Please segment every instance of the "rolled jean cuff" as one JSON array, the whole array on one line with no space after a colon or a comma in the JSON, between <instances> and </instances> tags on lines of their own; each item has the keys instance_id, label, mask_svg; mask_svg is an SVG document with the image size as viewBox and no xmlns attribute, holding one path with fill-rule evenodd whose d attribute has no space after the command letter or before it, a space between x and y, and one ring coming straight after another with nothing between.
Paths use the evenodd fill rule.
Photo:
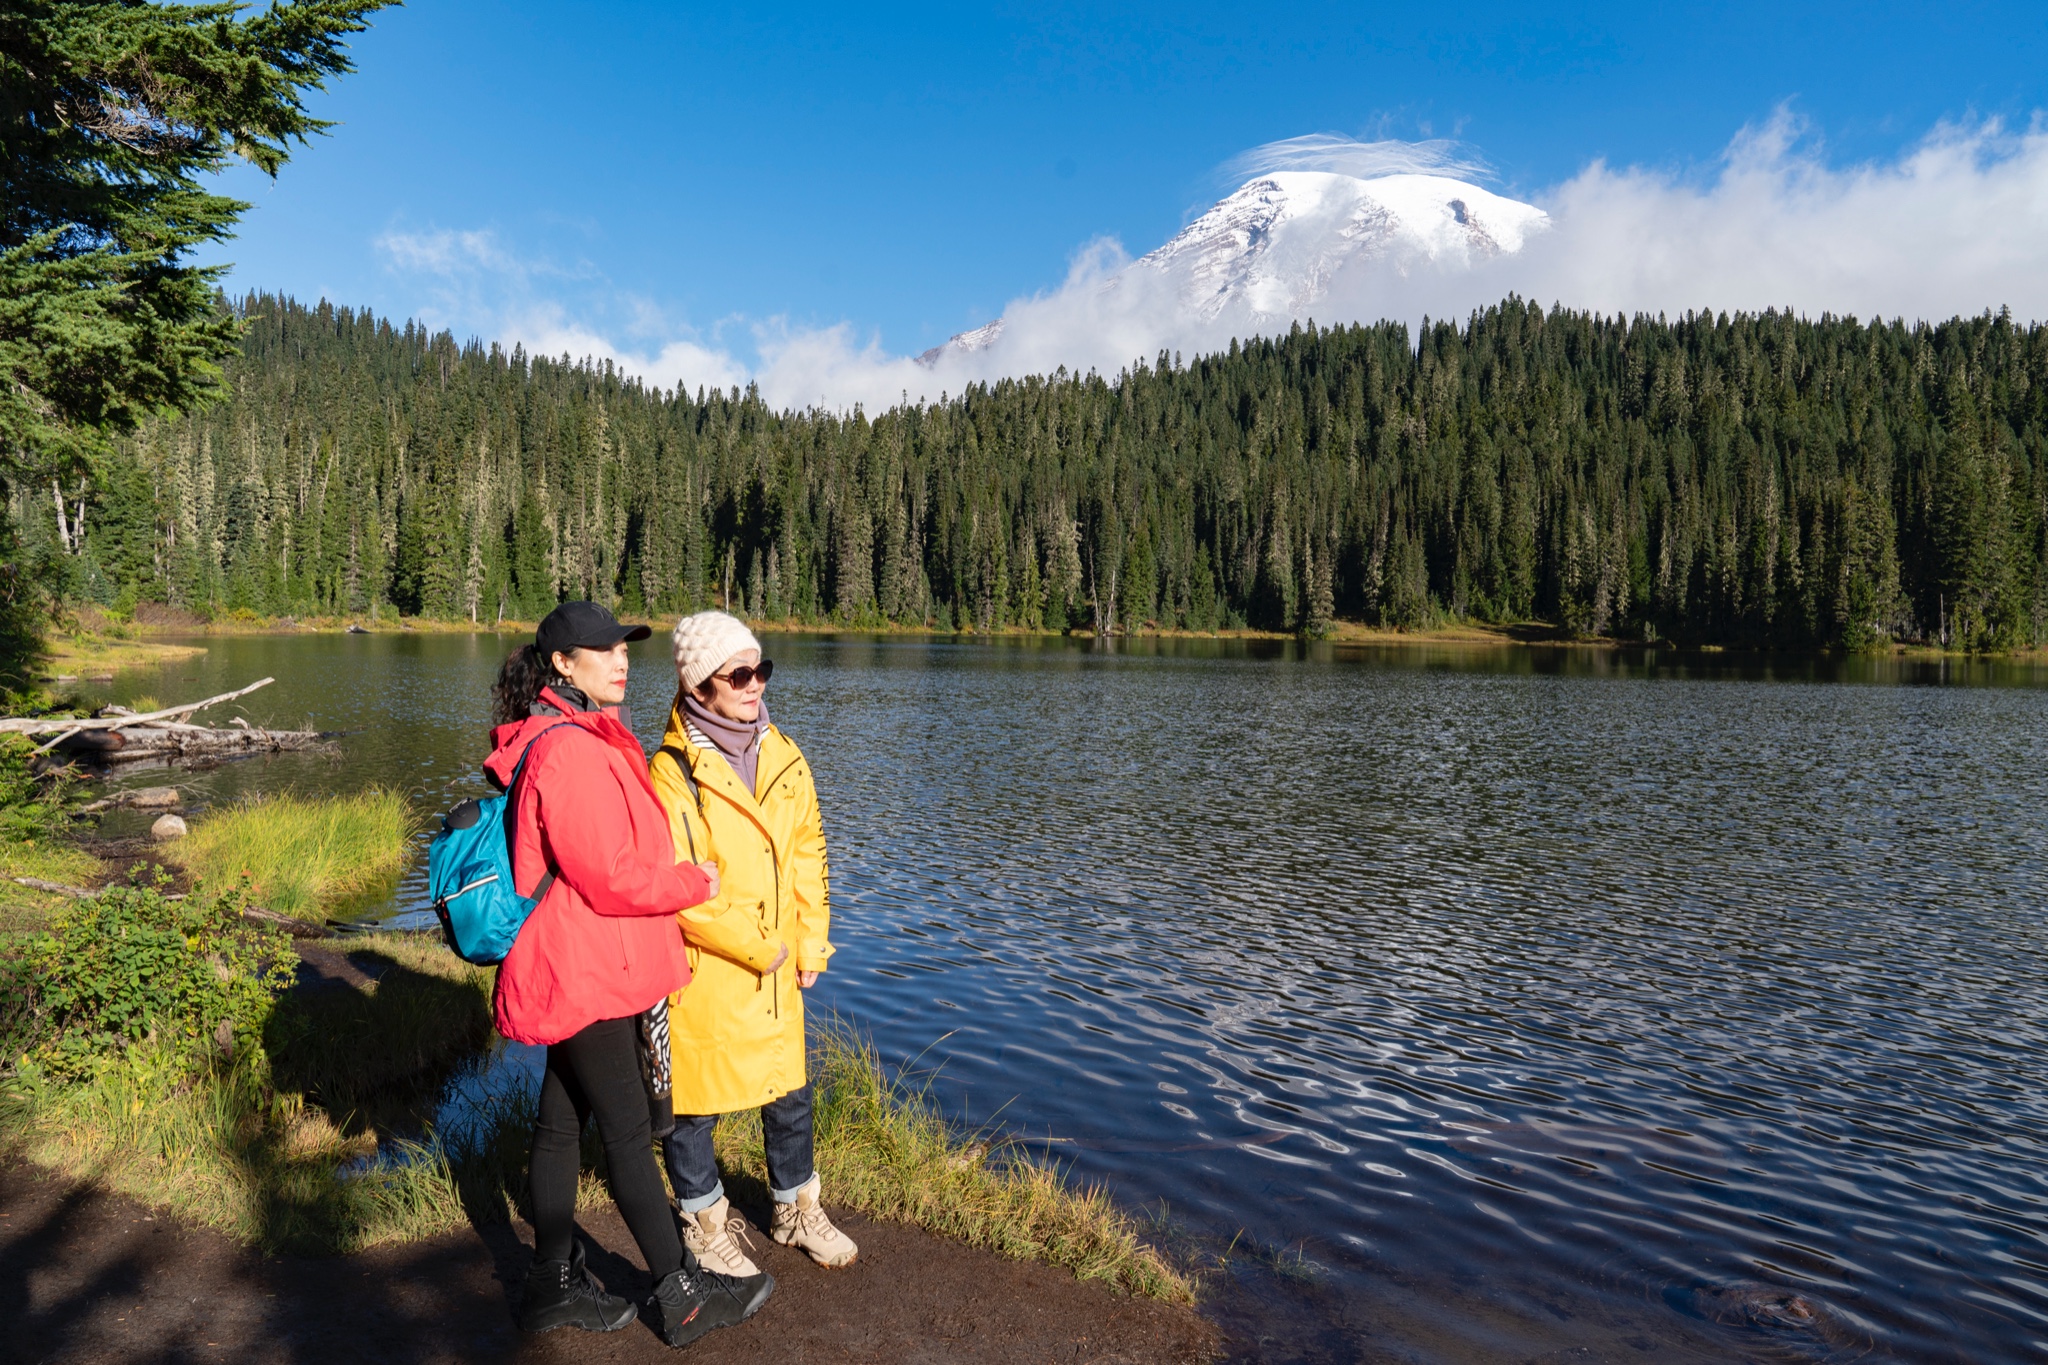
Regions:
<instances>
[{"instance_id":1,"label":"rolled jean cuff","mask_svg":"<svg viewBox=\"0 0 2048 1365\"><path fill-rule=\"evenodd\" d=\"M721 1180L710 1193L692 1198L677 1198L676 1205L679 1211L687 1215L693 1215L713 1206L726 1196Z\"/></svg>"},{"instance_id":2,"label":"rolled jean cuff","mask_svg":"<svg viewBox=\"0 0 2048 1365\"><path fill-rule=\"evenodd\" d=\"M815 1170L795 1186L788 1189L770 1189L773 1202L780 1204L794 1204L800 1193L812 1185L818 1179Z\"/></svg>"}]
</instances>

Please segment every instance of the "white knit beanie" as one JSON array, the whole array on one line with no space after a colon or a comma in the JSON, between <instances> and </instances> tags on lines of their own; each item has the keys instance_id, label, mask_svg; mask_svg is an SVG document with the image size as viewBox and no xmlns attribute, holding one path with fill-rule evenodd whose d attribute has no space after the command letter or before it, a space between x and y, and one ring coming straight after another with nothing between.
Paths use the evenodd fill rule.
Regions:
<instances>
[{"instance_id":1,"label":"white knit beanie","mask_svg":"<svg viewBox=\"0 0 2048 1365\"><path fill-rule=\"evenodd\" d=\"M759 641L742 621L722 611L708 610L681 618L672 633L674 657L681 685L687 690L694 690L732 658L748 650L760 651Z\"/></svg>"}]
</instances>

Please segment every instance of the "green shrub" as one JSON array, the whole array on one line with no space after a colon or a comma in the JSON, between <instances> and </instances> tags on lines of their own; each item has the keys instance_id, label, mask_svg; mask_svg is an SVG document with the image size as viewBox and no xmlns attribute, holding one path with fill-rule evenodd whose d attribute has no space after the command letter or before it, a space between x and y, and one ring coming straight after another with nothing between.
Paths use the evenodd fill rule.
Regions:
<instances>
[{"instance_id":1,"label":"green shrub","mask_svg":"<svg viewBox=\"0 0 2048 1365\"><path fill-rule=\"evenodd\" d=\"M22 960L38 1040L29 1064L59 1075L90 1075L108 1058L147 1038L169 1045L210 1038L225 1051L259 1036L274 1001L294 980L296 957L286 936L241 919L241 892L170 899L156 886L134 884L79 901L57 915L49 931L32 938Z\"/></svg>"},{"instance_id":2,"label":"green shrub","mask_svg":"<svg viewBox=\"0 0 2048 1365\"><path fill-rule=\"evenodd\" d=\"M71 818L79 802L79 780L69 768L57 768L46 774L37 774L34 764L35 743L22 735L0 735L0 842L19 843L50 839L68 831Z\"/></svg>"}]
</instances>

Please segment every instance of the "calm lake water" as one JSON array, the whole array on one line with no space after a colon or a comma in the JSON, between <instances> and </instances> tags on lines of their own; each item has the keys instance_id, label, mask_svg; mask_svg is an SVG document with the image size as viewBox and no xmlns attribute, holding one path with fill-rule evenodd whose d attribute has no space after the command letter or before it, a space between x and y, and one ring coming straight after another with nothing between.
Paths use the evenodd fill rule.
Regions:
<instances>
[{"instance_id":1,"label":"calm lake water","mask_svg":"<svg viewBox=\"0 0 2048 1365\"><path fill-rule=\"evenodd\" d=\"M2018 666L1790 663L1532 650L1353 650L1231 643L946 642L777 637L771 711L815 761L831 841L837 958L816 992L965 1121L1043 1140L1082 1177L1105 1182L1180 1252L1221 1261L1206 1303L1247 1359L1449 1361L2042 1360L2048 1348L2048 671ZM260 790L397 786L434 812L478 789L489 678L509 641L492 635L208 638L206 657L99 690L181 701L276 675L244 708L252 720L354 730L337 758L285 755L179 778L208 801ZM642 739L656 739L674 683L660 636L638 651L630 703ZM418 909L419 871L366 914Z\"/></svg>"}]
</instances>

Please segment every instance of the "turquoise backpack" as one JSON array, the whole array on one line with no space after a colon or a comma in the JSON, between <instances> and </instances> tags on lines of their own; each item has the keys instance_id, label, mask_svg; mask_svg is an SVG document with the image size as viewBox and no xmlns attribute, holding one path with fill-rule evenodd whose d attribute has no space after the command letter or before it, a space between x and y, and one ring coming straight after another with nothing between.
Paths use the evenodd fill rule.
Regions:
<instances>
[{"instance_id":1,"label":"turquoise backpack","mask_svg":"<svg viewBox=\"0 0 2048 1365\"><path fill-rule=\"evenodd\" d=\"M502 962L528 917L556 879L551 867L530 897L519 895L515 889L511 855L513 835L513 795L532 746L547 732L571 721L547 727L529 741L502 795L480 800L468 798L445 815L429 847L428 892L448 946L467 962L488 967Z\"/></svg>"}]
</instances>

